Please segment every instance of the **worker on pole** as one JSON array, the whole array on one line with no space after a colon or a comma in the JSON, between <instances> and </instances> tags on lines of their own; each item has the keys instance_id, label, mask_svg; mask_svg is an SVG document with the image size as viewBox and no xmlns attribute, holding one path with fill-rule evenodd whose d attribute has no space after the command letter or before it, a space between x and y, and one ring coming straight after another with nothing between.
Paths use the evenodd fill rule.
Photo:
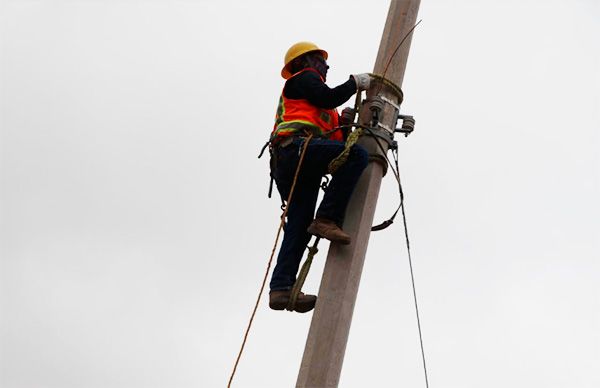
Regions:
<instances>
[{"instance_id":1,"label":"worker on pole","mask_svg":"<svg viewBox=\"0 0 600 388\"><path fill-rule=\"evenodd\" d=\"M342 123L336 109L358 91L368 89L370 81L369 74L351 75L347 81L334 88L329 88L326 84L328 52L309 42L300 42L291 46L285 56L281 75L286 81L279 101L274 128L271 134L271 172L283 200L288 198L303 147L307 146L291 202L287 204L287 221L284 231L284 237L270 283L270 308L277 310L286 309L304 251L312 235L324 238L336 243L347 244L351 242L350 236L341 229L345 210L358 179L368 163L368 152L359 145L352 145L346 162L333 173L315 217L315 209L322 178L328 173L329 163L344 151L349 128L341 129L339 124L349 124L353 119ZM294 310L303 313L314 309L317 296L299 293ZM314 135L308 145L304 143L310 134Z\"/></svg>"}]
</instances>

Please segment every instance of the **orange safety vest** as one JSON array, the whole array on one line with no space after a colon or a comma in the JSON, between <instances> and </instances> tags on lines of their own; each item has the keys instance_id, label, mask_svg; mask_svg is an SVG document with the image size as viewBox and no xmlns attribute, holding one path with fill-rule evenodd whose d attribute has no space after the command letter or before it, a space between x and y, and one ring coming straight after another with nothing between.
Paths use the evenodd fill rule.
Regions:
<instances>
[{"instance_id":1,"label":"orange safety vest","mask_svg":"<svg viewBox=\"0 0 600 388\"><path fill-rule=\"evenodd\" d=\"M329 131L339 126L339 117L337 109L323 109L315 106L305 99L290 99L285 97L282 90L275 119L274 129L271 134L271 140L276 142L282 138L305 133L307 131L314 134L316 136L320 136ZM337 130L328 135L328 139L343 141L343 135L341 130ZM291 78L305 71L313 71L319 73L311 68L307 68L295 73ZM320 79L324 82L323 77L319 74Z\"/></svg>"}]
</instances>

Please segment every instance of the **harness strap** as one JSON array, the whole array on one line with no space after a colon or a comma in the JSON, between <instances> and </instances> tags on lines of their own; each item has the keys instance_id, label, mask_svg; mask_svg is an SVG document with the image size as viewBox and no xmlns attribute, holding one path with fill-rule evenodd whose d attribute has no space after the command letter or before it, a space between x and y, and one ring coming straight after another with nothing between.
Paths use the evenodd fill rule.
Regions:
<instances>
[{"instance_id":1,"label":"harness strap","mask_svg":"<svg viewBox=\"0 0 600 388\"><path fill-rule=\"evenodd\" d=\"M308 255L306 260L303 265L298 275L297 279L292 288L292 289L286 310L290 311L294 311L297 301L297 299L300 293L309 271L314 257L318 251L317 247L320 240L320 236L316 236L315 243L311 246L307 247L308 251Z\"/></svg>"}]
</instances>

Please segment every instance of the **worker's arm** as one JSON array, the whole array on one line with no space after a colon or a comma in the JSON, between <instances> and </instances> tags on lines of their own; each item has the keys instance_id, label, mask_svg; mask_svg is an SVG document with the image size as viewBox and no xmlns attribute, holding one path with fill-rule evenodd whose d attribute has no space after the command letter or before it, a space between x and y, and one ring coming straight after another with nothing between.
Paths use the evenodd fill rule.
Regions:
<instances>
[{"instance_id":1,"label":"worker's arm","mask_svg":"<svg viewBox=\"0 0 600 388\"><path fill-rule=\"evenodd\" d=\"M323 109L332 109L337 107L349 100L352 95L356 93L357 89L357 85L353 77L350 77L349 80L334 88L329 88L314 71L305 71L288 80L284 89L284 93L287 98L296 99L306 99L312 104Z\"/></svg>"}]
</instances>

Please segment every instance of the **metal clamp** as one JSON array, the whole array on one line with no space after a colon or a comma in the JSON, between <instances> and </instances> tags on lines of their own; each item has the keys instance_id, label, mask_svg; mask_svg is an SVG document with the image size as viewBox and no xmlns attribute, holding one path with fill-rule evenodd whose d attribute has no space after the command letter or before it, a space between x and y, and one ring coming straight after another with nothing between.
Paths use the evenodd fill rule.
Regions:
<instances>
[{"instance_id":1,"label":"metal clamp","mask_svg":"<svg viewBox=\"0 0 600 388\"><path fill-rule=\"evenodd\" d=\"M399 105L392 100L388 98L385 96L380 96L381 99L385 102L392 106L398 111L400 111L400 105Z\"/></svg>"}]
</instances>

